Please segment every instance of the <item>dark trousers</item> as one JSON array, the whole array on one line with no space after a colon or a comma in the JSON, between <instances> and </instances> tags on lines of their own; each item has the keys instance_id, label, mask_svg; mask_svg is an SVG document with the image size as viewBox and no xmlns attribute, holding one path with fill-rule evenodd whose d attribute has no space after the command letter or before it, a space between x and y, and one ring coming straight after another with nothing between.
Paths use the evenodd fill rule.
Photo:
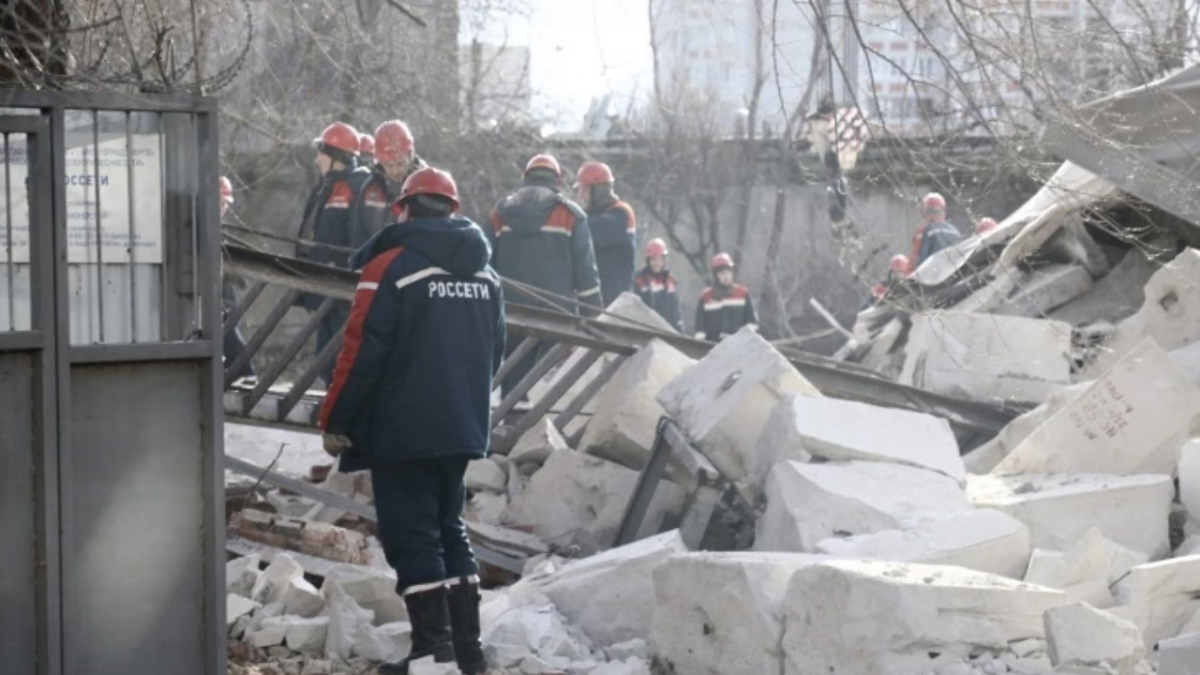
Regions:
<instances>
[{"instance_id":1,"label":"dark trousers","mask_svg":"<svg viewBox=\"0 0 1200 675\"><path fill-rule=\"evenodd\" d=\"M237 325L232 330L224 334L223 341L223 355L226 366L233 363L245 350L246 344ZM229 312L236 306L237 298L233 283L223 280L222 289L222 322L224 323ZM255 372L252 365L252 361L248 361L236 376L238 378L255 376Z\"/></svg>"},{"instance_id":2,"label":"dark trousers","mask_svg":"<svg viewBox=\"0 0 1200 675\"><path fill-rule=\"evenodd\" d=\"M348 319L350 311L350 304L342 301L335 303L333 310L318 324L316 335L316 354L319 355L326 345L341 334ZM327 388L331 387L337 359L337 354L323 367L319 374Z\"/></svg>"},{"instance_id":3,"label":"dark trousers","mask_svg":"<svg viewBox=\"0 0 1200 675\"><path fill-rule=\"evenodd\" d=\"M378 534L388 562L398 575L397 592L401 593L410 586L439 582L447 579L478 574L478 568L462 518L466 494L463 480L468 461L466 457L436 458L373 464L371 470L378 522Z\"/></svg>"}]
</instances>

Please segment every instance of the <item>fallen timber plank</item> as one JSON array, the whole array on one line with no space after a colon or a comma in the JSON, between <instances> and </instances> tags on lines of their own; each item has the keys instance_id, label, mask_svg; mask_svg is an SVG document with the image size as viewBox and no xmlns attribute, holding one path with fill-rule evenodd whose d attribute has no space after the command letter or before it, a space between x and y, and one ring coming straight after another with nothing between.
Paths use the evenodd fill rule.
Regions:
<instances>
[{"instance_id":1,"label":"fallen timber plank","mask_svg":"<svg viewBox=\"0 0 1200 675\"><path fill-rule=\"evenodd\" d=\"M888 407L905 409L942 417L961 430L990 435L997 433L1023 411L947 397L893 382L868 369L815 355L786 350L781 351L804 376L826 395ZM714 345L682 335L663 333L637 327L600 322L594 319L510 304L506 306L507 326L510 333L619 354L632 354L652 339L661 339L692 358L702 358ZM357 277L353 272L227 244L226 248L226 271L248 278L342 299L353 299Z\"/></svg>"}]
</instances>

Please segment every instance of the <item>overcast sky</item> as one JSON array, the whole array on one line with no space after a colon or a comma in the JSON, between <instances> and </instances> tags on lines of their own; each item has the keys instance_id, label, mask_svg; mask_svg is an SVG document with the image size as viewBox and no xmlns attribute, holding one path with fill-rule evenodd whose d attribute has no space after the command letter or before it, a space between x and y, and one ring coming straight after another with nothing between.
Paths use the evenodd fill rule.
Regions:
<instances>
[{"instance_id":1,"label":"overcast sky","mask_svg":"<svg viewBox=\"0 0 1200 675\"><path fill-rule=\"evenodd\" d=\"M559 131L578 129L593 98L611 92L626 100L634 94L644 94L652 89L652 66L647 0L529 0L530 18L492 23L481 38L488 41L506 41L510 44L530 46L535 115L552 120Z\"/></svg>"}]
</instances>

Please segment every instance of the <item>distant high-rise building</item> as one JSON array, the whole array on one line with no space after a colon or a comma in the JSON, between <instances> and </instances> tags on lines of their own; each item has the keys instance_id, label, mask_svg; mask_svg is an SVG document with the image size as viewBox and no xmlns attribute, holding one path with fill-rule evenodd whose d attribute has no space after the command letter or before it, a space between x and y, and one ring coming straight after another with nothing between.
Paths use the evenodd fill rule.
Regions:
<instances>
[{"instance_id":1,"label":"distant high-rise building","mask_svg":"<svg viewBox=\"0 0 1200 675\"><path fill-rule=\"evenodd\" d=\"M467 119L479 124L509 120L527 121L530 117L532 102L532 90L530 74L531 54L529 46L496 45L475 41L461 46L460 67L460 79L462 87L462 106Z\"/></svg>"}]
</instances>

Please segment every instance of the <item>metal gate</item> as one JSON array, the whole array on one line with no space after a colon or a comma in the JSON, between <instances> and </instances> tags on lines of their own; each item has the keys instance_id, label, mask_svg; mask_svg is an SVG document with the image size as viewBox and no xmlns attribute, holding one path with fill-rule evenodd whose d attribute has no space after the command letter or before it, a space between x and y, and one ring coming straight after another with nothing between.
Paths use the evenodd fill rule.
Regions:
<instances>
[{"instance_id":1,"label":"metal gate","mask_svg":"<svg viewBox=\"0 0 1200 675\"><path fill-rule=\"evenodd\" d=\"M221 410L220 322L216 106L210 99L0 90L0 589L0 670L7 675L135 675L165 672L202 675L224 672L224 587Z\"/></svg>"}]
</instances>

